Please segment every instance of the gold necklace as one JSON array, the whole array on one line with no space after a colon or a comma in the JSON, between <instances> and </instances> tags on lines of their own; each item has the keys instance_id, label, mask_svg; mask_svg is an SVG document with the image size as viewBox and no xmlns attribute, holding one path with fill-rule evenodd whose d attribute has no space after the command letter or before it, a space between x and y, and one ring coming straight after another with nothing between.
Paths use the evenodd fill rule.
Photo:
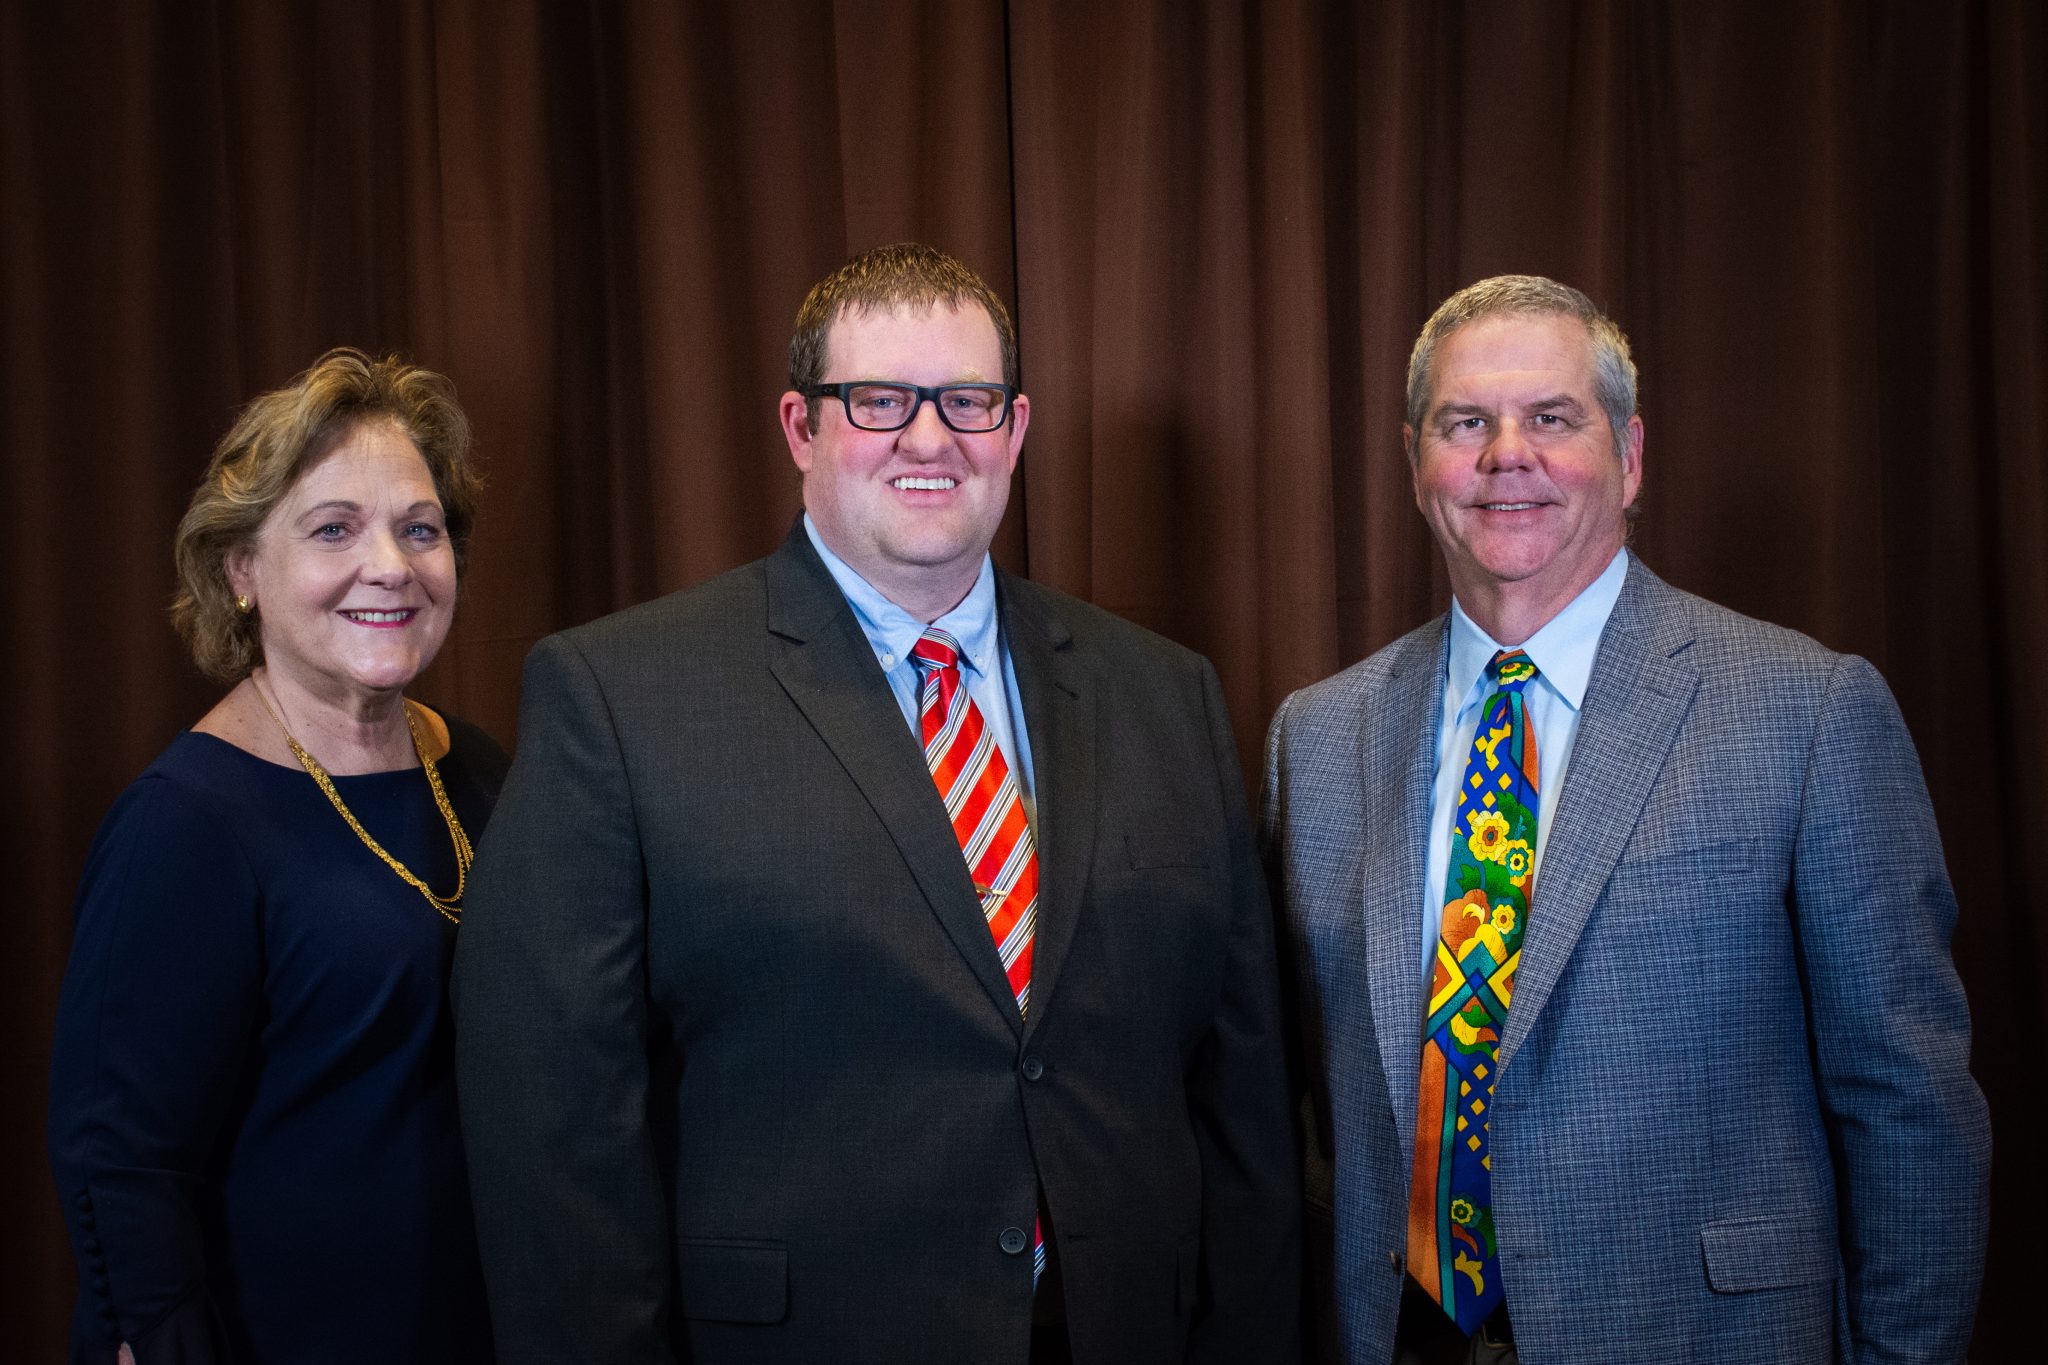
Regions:
<instances>
[{"instance_id":1,"label":"gold necklace","mask_svg":"<svg viewBox=\"0 0 2048 1365\"><path fill-rule=\"evenodd\" d=\"M252 677L251 685L267 713L278 727L295 757L362 842L403 880L421 893L442 916L459 925L467 873L473 862L473 850L446 793L435 762L423 745L414 714L414 703L400 699L411 738L436 803L452 838L458 869L458 886L450 897L439 896L373 838L344 803L327 771L291 734Z\"/></svg>"}]
</instances>

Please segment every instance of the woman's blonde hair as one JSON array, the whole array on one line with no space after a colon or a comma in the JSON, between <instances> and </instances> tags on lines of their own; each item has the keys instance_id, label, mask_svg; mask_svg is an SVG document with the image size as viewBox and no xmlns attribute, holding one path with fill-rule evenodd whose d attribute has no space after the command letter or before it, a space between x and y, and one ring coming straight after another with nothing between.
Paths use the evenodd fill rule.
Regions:
<instances>
[{"instance_id":1,"label":"woman's blonde hair","mask_svg":"<svg viewBox=\"0 0 2048 1365\"><path fill-rule=\"evenodd\" d=\"M253 545L260 526L305 470L347 433L365 424L388 420L411 440L426 464L442 507L459 577L465 562L481 481L470 460L471 428L446 377L390 357L378 361L350 347L328 351L289 385L252 400L216 448L177 531L174 549L179 585L170 613L199 670L219 682L239 682L262 658L257 616L239 609L225 569L231 553Z\"/></svg>"}]
</instances>

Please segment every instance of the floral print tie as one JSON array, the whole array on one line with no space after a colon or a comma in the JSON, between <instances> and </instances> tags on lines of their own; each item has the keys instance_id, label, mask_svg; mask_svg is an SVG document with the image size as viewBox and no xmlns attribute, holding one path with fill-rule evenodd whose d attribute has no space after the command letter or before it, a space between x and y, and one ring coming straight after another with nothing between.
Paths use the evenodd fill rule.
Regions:
<instances>
[{"instance_id":1,"label":"floral print tie","mask_svg":"<svg viewBox=\"0 0 2048 1365\"><path fill-rule=\"evenodd\" d=\"M1498 1241L1491 1208L1489 1120L1499 1042L1505 1026L1528 910L1539 809L1537 740L1527 720L1523 693L1538 670L1520 650L1498 652L1486 671L1495 688L1485 704L1455 804L1442 922L1425 1013L1407 1259L1408 1271L1468 1335L1502 1302Z\"/></svg>"}]
</instances>

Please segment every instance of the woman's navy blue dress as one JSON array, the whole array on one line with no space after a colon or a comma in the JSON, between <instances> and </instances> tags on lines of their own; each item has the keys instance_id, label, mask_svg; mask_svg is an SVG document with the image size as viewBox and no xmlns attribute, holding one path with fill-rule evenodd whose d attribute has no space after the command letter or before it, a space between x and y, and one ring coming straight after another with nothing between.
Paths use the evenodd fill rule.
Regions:
<instances>
[{"instance_id":1,"label":"woman's navy blue dress","mask_svg":"<svg viewBox=\"0 0 2048 1365\"><path fill-rule=\"evenodd\" d=\"M457 929L360 842L307 773L267 762L213 736L184 732L119 799L96 835L80 890L74 942L57 1020L51 1090L50 1149L82 1281L71 1346L74 1365L112 1363L120 1340L132 1343L139 1365L224 1361L281 1365L488 1361L489 1336L456 1112L446 985ZM343 800L385 849L443 895L457 884L453 846L422 771L334 778ZM507 765L503 751L477 728L450 721L452 748L438 768L471 841L479 837Z\"/></svg>"}]
</instances>

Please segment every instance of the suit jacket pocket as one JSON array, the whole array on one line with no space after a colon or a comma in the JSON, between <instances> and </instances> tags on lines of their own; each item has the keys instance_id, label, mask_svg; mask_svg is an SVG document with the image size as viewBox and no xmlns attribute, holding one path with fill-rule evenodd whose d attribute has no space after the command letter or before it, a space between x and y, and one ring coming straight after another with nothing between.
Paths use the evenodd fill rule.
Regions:
<instances>
[{"instance_id":1,"label":"suit jacket pocket","mask_svg":"<svg viewBox=\"0 0 2048 1365\"><path fill-rule=\"evenodd\" d=\"M1701 1234L1707 1279L1712 1290L1722 1293L1743 1293L1830 1281L1838 1274L1838 1245L1832 1228L1814 1219L1783 1215L1722 1219L1702 1225Z\"/></svg>"},{"instance_id":2,"label":"suit jacket pocket","mask_svg":"<svg viewBox=\"0 0 2048 1365\"><path fill-rule=\"evenodd\" d=\"M1616 865L1616 874L1642 872L1668 880L1677 875L1711 882L1727 876L1747 874L1760 869L1776 869L1784 860L1759 840L1744 838L1701 838L1696 830L1660 831L1639 829L1631 838Z\"/></svg>"},{"instance_id":3,"label":"suit jacket pocket","mask_svg":"<svg viewBox=\"0 0 2048 1365\"><path fill-rule=\"evenodd\" d=\"M701 1320L762 1324L779 1322L786 1316L788 1297L786 1247L780 1242L683 1238L678 1241L679 1310L682 1317Z\"/></svg>"},{"instance_id":4,"label":"suit jacket pocket","mask_svg":"<svg viewBox=\"0 0 2048 1365\"><path fill-rule=\"evenodd\" d=\"M1205 841L1191 835L1162 832L1133 832L1125 834L1125 843L1130 867L1135 870L1173 867L1204 868L1212 864Z\"/></svg>"}]
</instances>

